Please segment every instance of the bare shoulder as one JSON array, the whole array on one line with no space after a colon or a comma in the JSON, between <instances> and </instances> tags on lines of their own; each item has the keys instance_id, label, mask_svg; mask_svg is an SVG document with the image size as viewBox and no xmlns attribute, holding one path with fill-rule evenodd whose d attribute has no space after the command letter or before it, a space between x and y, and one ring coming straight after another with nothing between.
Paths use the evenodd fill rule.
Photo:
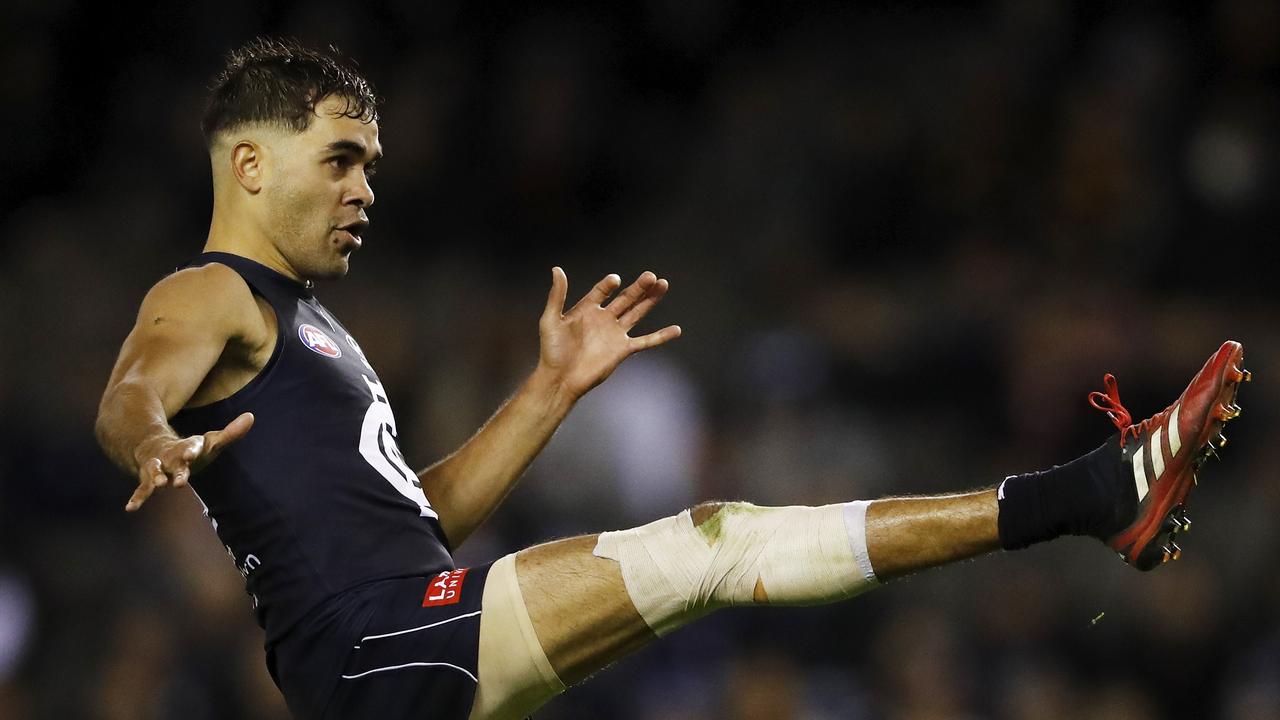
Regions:
<instances>
[{"instance_id":1,"label":"bare shoulder","mask_svg":"<svg viewBox=\"0 0 1280 720\"><path fill-rule=\"evenodd\" d=\"M252 303L252 298L248 285L239 274L227 266L216 263L212 263L202 266L182 269L167 276L155 284L149 292L144 303L155 302L195 308L220 305L227 303Z\"/></svg>"},{"instance_id":2,"label":"bare shoulder","mask_svg":"<svg viewBox=\"0 0 1280 720\"><path fill-rule=\"evenodd\" d=\"M162 279L151 288L140 307L138 325L155 328L180 327L195 323L228 338L258 336L265 330L263 318L257 301L244 279L230 267L216 263L211 263L204 266L182 269Z\"/></svg>"}]
</instances>

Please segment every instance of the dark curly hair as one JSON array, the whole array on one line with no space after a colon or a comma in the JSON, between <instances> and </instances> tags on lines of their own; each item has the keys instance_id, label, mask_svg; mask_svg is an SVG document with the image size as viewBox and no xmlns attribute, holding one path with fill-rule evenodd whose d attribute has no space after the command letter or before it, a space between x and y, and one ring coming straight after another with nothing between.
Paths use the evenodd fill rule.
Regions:
<instances>
[{"instance_id":1,"label":"dark curly hair","mask_svg":"<svg viewBox=\"0 0 1280 720\"><path fill-rule=\"evenodd\" d=\"M354 62L346 59L331 45L326 52L304 47L295 40L258 37L228 54L225 67L215 79L201 124L206 143L211 148L218 135L224 131L252 123L270 123L301 133L309 127L317 104L332 94L347 102L340 115L368 122L377 120L378 98L369 82L356 71Z\"/></svg>"}]
</instances>

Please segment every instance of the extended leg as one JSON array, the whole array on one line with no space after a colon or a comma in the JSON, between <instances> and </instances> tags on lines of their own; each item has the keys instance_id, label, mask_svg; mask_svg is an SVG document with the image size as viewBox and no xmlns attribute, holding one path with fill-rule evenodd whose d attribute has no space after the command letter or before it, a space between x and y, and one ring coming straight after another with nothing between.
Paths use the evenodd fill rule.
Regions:
<instances>
[{"instance_id":1,"label":"extended leg","mask_svg":"<svg viewBox=\"0 0 1280 720\"><path fill-rule=\"evenodd\" d=\"M877 501L869 506L866 517L867 544L871 563L879 580L885 581L920 570L976 556L999 549L998 508L995 489L951 496L894 498Z\"/></svg>"},{"instance_id":2,"label":"extended leg","mask_svg":"<svg viewBox=\"0 0 1280 720\"><path fill-rule=\"evenodd\" d=\"M637 612L626 590L619 564L592 555L598 536L583 536L532 547L516 554L516 568L521 591L540 642L558 676L567 684L573 684L648 643L656 637Z\"/></svg>"},{"instance_id":3,"label":"extended leg","mask_svg":"<svg viewBox=\"0 0 1280 720\"><path fill-rule=\"evenodd\" d=\"M497 563L485 591L481 631L480 690L472 718L519 718L575 682L680 625L720 606L757 604L818 604L850 597L880 581L1004 548L1017 549L1066 534L1093 535L1117 551L1126 562L1146 570L1179 556L1171 536L1188 524L1181 512L1202 462L1225 442L1221 426L1241 413L1234 400L1240 383L1249 381L1240 344L1228 341L1208 361L1174 405L1136 425L1120 402L1114 378L1107 377L1107 394L1095 393L1090 402L1107 412L1119 430L1105 445L1070 463L1042 472L1008 477L999 489L939 497L896 498L844 506L761 508L743 503L711 503L631 531L570 539L531 548ZM523 666L500 661L517 651L512 638L523 638L529 653ZM1170 536L1163 548L1156 542L1165 534Z\"/></svg>"},{"instance_id":4,"label":"extended leg","mask_svg":"<svg viewBox=\"0 0 1280 720\"><path fill-rule=\"evenodd\" d=\"M642 617L624 579L622 563L595 555L600 536L584 536L531 547L515 555L514 566L522 607L510 612L525 611L539 647L559 680L571 685L657 638L651 624L669 631L719 606L758 604L812 604L837 601L871 586L853 560L843 570L850 578L820 578L822 567L805 574L771 570L744 559L756 554L766 558L765 542L788 542L784 550L793 553L812 547L814 554L838 561L844 548L807 546L804 539L818 536L816 523L845 517L844 506L820 508L763 508L740 503L708 503L694 508L687 514L697 532L688 539L741 556L731 569L743 570L742 589L731 602L722 593L703 606L676 605L672 617ZM991 490L961 495L880 500L858 509L865 510L865 540L858 538L882 580L997 549L995 493ZM520 688L497 688L511 682L505 675L498 683L487 683L486 668L499 656L507 658L516 632L486 618L499 604L487 588L481 634L480 694L473 718L522 718L564 687L541 681L528 671ZM498 598L501 573L494 572L490 581ZM505 669L491 671L489 680L501 676ZM493 657L486 657L485 647L494 648Z\"/></svg>"}]
</instances>

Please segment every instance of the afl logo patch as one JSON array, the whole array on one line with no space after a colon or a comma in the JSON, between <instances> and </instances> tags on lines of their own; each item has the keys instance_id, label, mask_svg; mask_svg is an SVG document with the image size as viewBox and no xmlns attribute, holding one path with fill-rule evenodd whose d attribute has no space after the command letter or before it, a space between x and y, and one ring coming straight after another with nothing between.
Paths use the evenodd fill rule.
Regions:
<instances>
[{"instance_id":1,"label":"afl logo patch","mask_svg":"<svg viewBox=\"0 0 1280 720\"><path fill-rule=\"evenodd\" d=\"M328 358L339 358L342 354L341 350L335 342L319 329L309 324L303 324L298 328L299 339L311 350Z\"/></svg>"}]
</instances>

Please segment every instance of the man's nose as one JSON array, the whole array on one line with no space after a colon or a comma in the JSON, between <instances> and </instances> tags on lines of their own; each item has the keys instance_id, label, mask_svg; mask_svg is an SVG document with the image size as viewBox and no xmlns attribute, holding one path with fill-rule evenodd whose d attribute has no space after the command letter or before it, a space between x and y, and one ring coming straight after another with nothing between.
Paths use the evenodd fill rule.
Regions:
<instances>
[{"instance_id":1,"label":"man's nose","mask_svg":"<svg viewBox=\"0 0 1280 720\"><path fill-rule=\"evenodd\" d=\"M346 200L347 204L354 204L361 207L369 207L375 202L375 196L367 179L362 173L354 186L350 190Z\"/></svg>"}]
</instances>

